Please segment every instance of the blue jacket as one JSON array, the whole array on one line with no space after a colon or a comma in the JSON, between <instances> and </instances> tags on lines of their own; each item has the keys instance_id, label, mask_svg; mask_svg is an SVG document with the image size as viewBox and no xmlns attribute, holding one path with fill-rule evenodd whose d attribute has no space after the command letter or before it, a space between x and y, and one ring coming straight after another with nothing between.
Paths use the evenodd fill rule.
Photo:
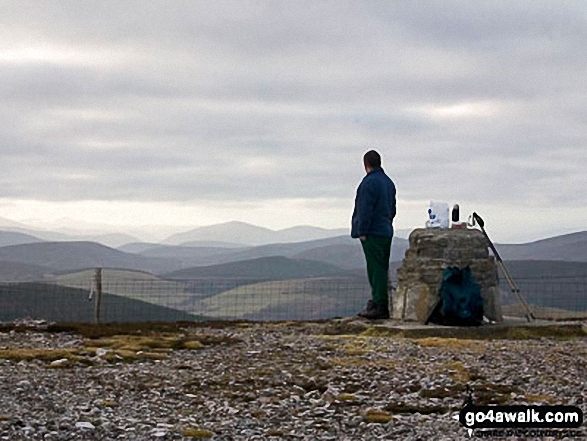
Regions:
<instances>
[{"instance_id":1,"label":"blue jacket","mask_svg":"<svg viewBox=\"0 0 587 441\"><path fill-rule=\"evenodd\" d=\"M392 222L396 214L396 189L392 180L387 176L382 168L378 168L371 171L364 177L357 190L354 211L352 217L351 237L356 238L371 235L387 237L393 237L393 229Z\"/></svg>"}]
</instances>

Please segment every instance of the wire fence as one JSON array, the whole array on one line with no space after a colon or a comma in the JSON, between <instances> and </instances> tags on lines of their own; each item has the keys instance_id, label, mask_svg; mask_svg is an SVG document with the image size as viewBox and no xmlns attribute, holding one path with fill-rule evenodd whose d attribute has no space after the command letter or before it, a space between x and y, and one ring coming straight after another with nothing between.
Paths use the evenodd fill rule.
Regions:
<instances>
[{"instance_id":1,"label":"wire fence","mask_svg":"<svg viewBox=\"0 0 587 441\"><path fill-rule=\"evenodd\" d=\"M22 318L42 319L50 321L110 322L219 320L311 320L354 315L363 308L370 295L370 289L366 281L343 278L321 278L286 280L224 279L167 280L111 279L104 277L102 281L100 300L95 280L90 279L71 280L58 283L52 282L0 283L0 321L10 321Z\"/></svg>"},{"instance_id":2,"label":"wire fence","mask_svg":"<svg viewBox=\"0 0 587 441\"><path fill-rule=\"evenodd\" d=\"M365 278L316 278L285 280L233 279L214 279L166 280L155 278L134 279L120 278L116 273L105 270L100 279L101 290L94 276L39 282L0 282L0 322L6 322L26 318L60 322L97 322L191 321L210 320L310 320L353 316L363 308L370 295L370 288ZM552 320L587 320L587 276L516 279L516 283L537 318ZM500 288L503 313L507 316L525 316L525 311L505 281L501 279ZM392 279L392 287L398 283Z\"/></svg>"},{"instance_id":3,"label":"wire fence","mask_svg":"<svg viewBox=\"0 0 587 441\"><path fill-rule=\"evenodd\" d=\"M528 302L533 313L536 318L550 320L587 320L587 275L580 276L568 276L554 277L550 276L529 278L516 278L515 283L524 299ZM519 316L525 316L525 310L519 302L506 280L500 279L501 302L504 315Z\"/></svg>"}]
</instances>

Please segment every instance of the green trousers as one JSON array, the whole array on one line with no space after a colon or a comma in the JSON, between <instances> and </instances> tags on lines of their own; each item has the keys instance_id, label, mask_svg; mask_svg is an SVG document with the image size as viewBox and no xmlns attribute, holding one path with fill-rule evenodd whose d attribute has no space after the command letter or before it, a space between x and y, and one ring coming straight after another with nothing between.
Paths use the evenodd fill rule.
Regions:
<instances>
[{"instance_id":1,"label":"green trousers","mask_svg":"<svg viewBox=\"0 0 587 441\"><path fill-rule=\"evenodd\" d=\"M388 306L389 302L388 295L388 277L390 254L392 238L379 236L367 236L366 239L361 241L366 260L367 268L367 273L372 292L372 298L374 303L381 306Z\"/></svg>"}]
</instances>

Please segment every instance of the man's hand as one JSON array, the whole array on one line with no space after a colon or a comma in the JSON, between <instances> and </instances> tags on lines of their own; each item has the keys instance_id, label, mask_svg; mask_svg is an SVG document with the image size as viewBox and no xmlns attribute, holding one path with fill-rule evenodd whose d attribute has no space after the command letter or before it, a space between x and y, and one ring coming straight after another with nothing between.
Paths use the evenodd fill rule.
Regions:
<instances>
[{"instance_id":1,"label":"man's hand","mask_svg":"<svg viewBox=\"0 0 587 441\"><path fill-rule=\"evenodd\" d=\"M358 238L362 241L365 241L367 238L367 236L365 235L361 236Z\"/></svg>"}]
</instances>

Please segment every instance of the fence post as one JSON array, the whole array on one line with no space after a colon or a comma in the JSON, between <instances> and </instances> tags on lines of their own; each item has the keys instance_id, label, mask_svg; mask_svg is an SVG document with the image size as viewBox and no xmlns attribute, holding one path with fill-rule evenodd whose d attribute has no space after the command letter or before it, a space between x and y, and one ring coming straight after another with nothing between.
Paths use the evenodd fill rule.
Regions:
<instances>
[{"instance_id":1,"label":"fence post","mask_svg":"<svg viewBox=\"0 0 587 441\"><path fill-rule=\"evenodd\" d=\"M102 289L102 268L95 268L95 277L96 295L94 313L94 319L96 324L100 324L100 311L101 307Z\"/></svg>"}]
</instances>

